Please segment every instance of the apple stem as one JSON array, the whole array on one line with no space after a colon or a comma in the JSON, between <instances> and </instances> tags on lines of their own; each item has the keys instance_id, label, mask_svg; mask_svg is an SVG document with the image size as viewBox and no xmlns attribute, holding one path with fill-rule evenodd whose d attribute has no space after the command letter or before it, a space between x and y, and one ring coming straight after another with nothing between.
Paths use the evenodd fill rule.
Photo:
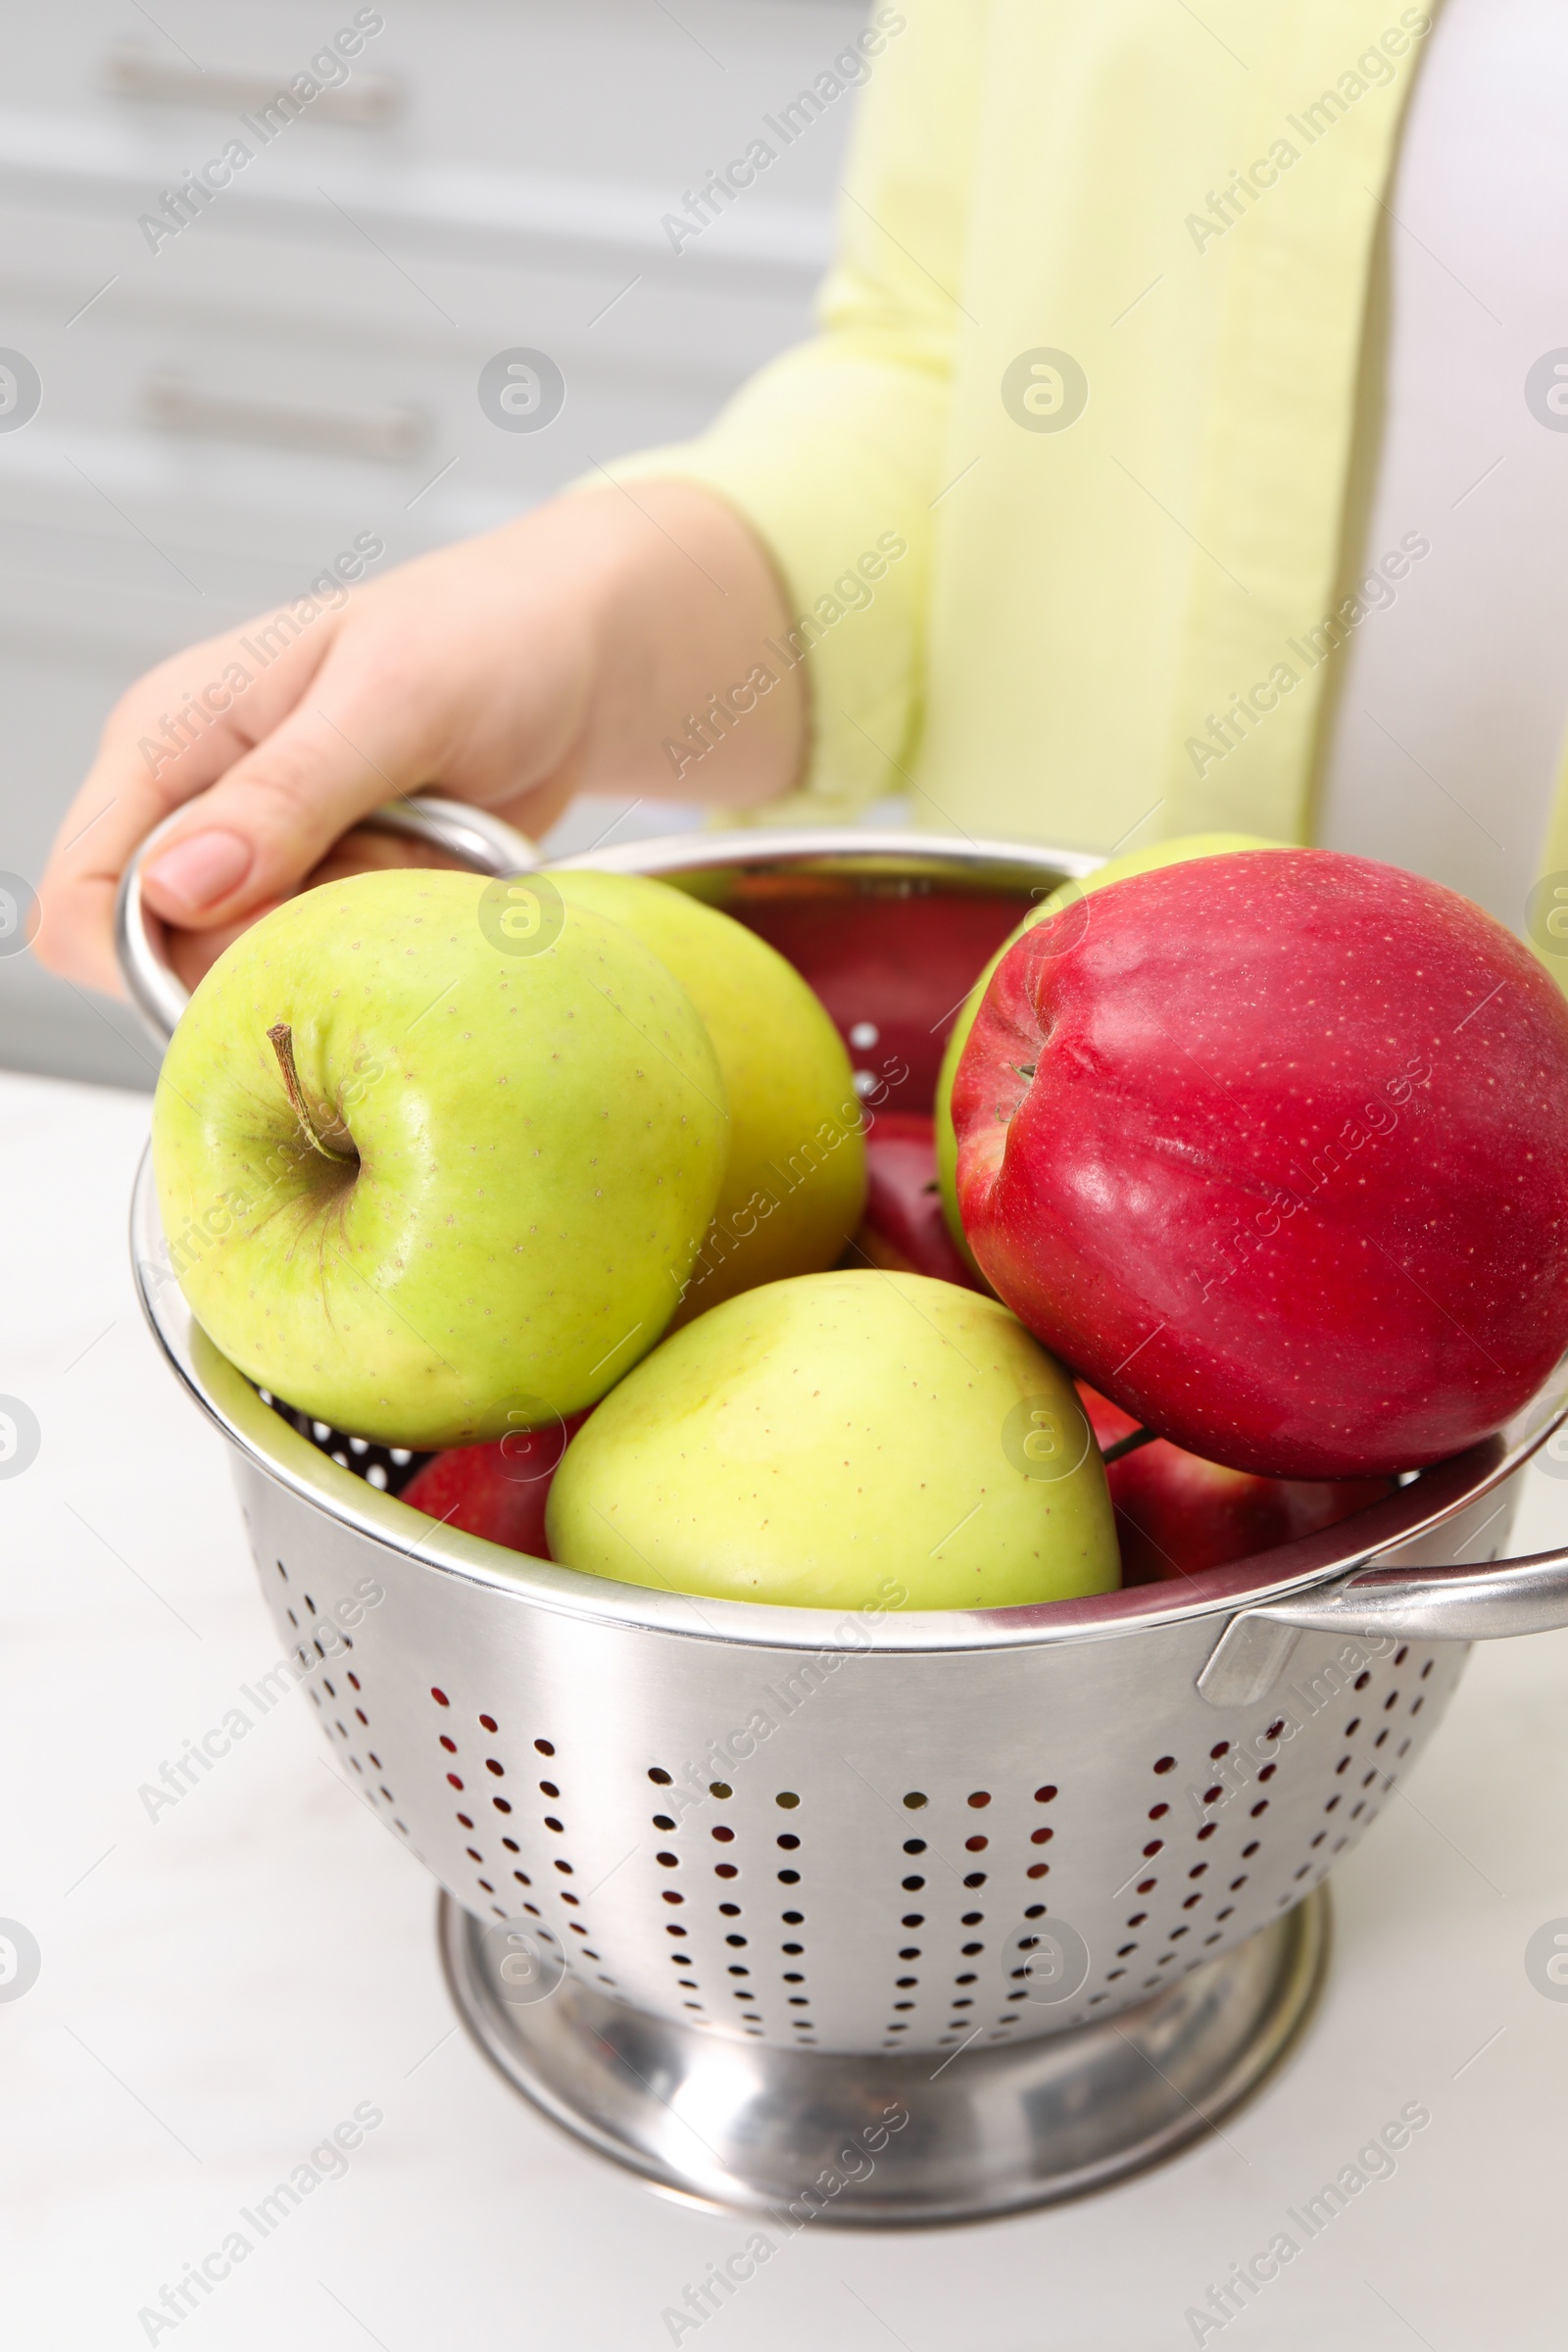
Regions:
<instances>
[{"instance_id":1,"label":"apple stem","mask_svg":"<svg viewBox=\"0 0 1568 2352\"><path fill-rule=\"evenodd\" d=\"M1152 1429L1145 1427L1137 1429L1102 1450L1102 1462L1107 1466L1119 1459L1157 1440L1160 1433Z\"/></svg>"},{"instance_id":2,"label":"apple stem","mask_svg":"<svg viewBox=\"0 0 1568 2352\"><path fill-rule=\"evenodd\" d=\"M287 1096L303 1134L312 1148L329 1161L344 1165L358 1165L358 1153L342 1153L326 1144L312 1119L299 1079L294 1053L292 1031L289 1024L280 1022L268 1030L267 1035L273 1048Z\"/></svg>"}]
</instances>

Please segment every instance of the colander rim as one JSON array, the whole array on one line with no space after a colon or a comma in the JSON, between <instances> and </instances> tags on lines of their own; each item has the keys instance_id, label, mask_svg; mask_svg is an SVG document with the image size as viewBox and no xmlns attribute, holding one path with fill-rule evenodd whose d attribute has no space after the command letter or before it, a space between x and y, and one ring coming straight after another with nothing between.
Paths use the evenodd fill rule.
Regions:
<instances>
[{"instance_id":1,"label":"colander rim","mask_svg":"<svg viewBox=\"0 0 1568 2352\"><path fill-rule=\"evenodd\" d=\"M537 1559L437 1523L338 1465L295 1430L218 1349L194 1318L172 1275L155 1254L162 1237L148 1144L138 1170L130 1214L133 1273L143 1313L168 1363L198 1407L248 1464L318 1511L440 1575L477 1582L548 1610L665 1634L783 1650L913 1652L1040 1646L1061 1642L1125 1637L1186 1619L1227 1617L1240 1606L1280 1599L1392 1554L1452 1518L1510 1478L1568 1415L1568 1356L1505 1431L1426 1471L1391 1496L1315 1535L1178 1583L1129 1587L1090 1598L990 1610L906 1611L795 1607L681 1594L623 1585Z\"/></svg>"}]
</instances>

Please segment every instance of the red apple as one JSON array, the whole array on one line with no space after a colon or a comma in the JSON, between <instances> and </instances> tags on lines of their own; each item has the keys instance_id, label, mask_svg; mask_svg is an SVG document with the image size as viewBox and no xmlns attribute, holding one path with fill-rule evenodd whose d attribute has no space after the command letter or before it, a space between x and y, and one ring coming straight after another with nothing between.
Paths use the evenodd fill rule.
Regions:
<instances>
[{"instance_id":1,"label":"red apple","mask_svg":"<svg viewBox=\"0 0 1568 2352\"><path fill-rule=\"evenodd\" d=\"M1544 1381L1568 1342L1568 1006L1533 956L1494 919L1454 893L1397 868L1323 851L1280 850L1214 858L1121 880L1024 935L998 965L958 1069L954 1098L962 1222L977 1259L998 1293L1045 1344L1139 1419L1203 1458L1277 1477L1331 1478L1391 1472L1441 1459L1499 1427Z\"/></svg>"},{"instance_id":2,"label":"red apple","mask_svg":"<svg viewBox=\"0 0 1568 2352\"><path fill-rule=\"evenodd\" d=\"M876 1111L866 1139L868 1189L864 1223L856 1238L856 1246L872 1263L897 1271L914 1272L973 1289L979 1288L953 1241L946 1225L937 1175L933 1116L926 1112Z\"/></svg>"},{"instance_id":3,"label":"red apple","mask_svg":"<svg viewBox=\"0 0 1568 2352\"><path fill-rule=\"evenodd\" d=\"M1115 1511L1124 1586L1169 1580L1244 1559L1336 1523L1395 1491L1391 1478L1311 1482L1269 1479L1210 1462L1160 1438L1106 1465L1107 1483ZM1134 1433L1138 1423L1082 1382L1078 1388L1102 1450Z\"/></svg>"},{"instance_id":4,"label":"red apple","mask_svg":"<svg viewBox=\"0 0 1568 2352\"><path fill-rule=\"evenodd\" d=\"M423 1464L402 1492L400 1499L441 1523L544 1560L550 1558L545 1536L545 1508L554 1475L568 1443L590 1414L582 1411L545 1429L513 1433L498 1442L440 1451Z\"/></svg>"}]
</instances>

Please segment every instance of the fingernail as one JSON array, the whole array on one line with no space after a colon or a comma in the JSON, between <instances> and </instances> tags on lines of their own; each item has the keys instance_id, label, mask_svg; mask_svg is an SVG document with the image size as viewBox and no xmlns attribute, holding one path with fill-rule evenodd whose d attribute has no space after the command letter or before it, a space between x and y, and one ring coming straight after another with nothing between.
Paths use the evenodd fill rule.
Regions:
<instances>
[{"instance_id":1,"label":"fingernail","mask_svg":"<svg viewBox=\"0 0 1568 2352\"><path fill-rule=\"evenodd\" d=\"M153 885L160 898L175 902L191 911L201 910L233 891L248 870L254 858L251 845L231 830L210 830L189 837L163 854L144 869L144 880Z\"/></svg>"}]
</instances>

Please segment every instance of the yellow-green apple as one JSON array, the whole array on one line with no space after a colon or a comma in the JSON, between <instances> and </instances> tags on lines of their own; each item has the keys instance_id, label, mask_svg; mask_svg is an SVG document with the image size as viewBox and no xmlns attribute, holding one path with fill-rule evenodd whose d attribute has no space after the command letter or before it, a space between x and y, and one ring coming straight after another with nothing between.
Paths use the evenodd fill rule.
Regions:
<instances>
[{"instance_id":1,"label":"yellow-green apple","mask_svg":"<svg viewBox=\"0 0 1568 2352\"><path fill-rule=\"evenodd\" d=\"M1307 1481L1271 1479L1207 1461L1161 1439L1107 1462L1107 1481L1115 1515L1124 1585L1171 1580L1251 1557L1337 1523L1396 1491L1393 1479ZM1103 1453L1138 1432L1138 1423L1082 1382L1078 1388Z\"/></svg>"},{"instance_id":2,"label":"yellow-green apple","mask_svg":"<svg viewBox=\"0 0 1568 2352\"><path fill-rule=\"evenodd\" d=\"M231 945L200 984L173 1036L154 1101L153 1153L164 1227L183 1292L212 1340L244 1373L295 1405L350 1433L421 1450L494 1439L592 1404L662 1333L703 1239L727 1160L728 1119L719 1065L697 1010L662 962L625 929L585 908L564 909L542 878L491 885L469 874L403 870L363 874L290 900Z\"/></svg>"},{"instance_id":3,"label":"yellow-green apple","mask_svg":"<svg viewBox=\"0 0 1568 2352\"><path fill-rule=\"evenodd\" d=\"M963 1231L956 1185L956 1150L951 1110L952 1086L957 1065L992 974L1008 949L1029 930L1062 910L1076 906L1086 895L1127 876L1207 857L1281 846L1257 837L1223 832L1175 837L1107 860L1083 880L1065 882L1030 910L986 964L954 1023L947 1042L937 1079L934 1109L938 1182L949 1232L965 1262L976 1276L980 1271Z\"/></svg>"},{"instance_id":4,"label":"yellow-green apple","mask_svg":"<svg viewBox=\"0 0 1568 2352\"><path fill-rule=\"evenodd\" d=\"M988 1280L1038 1336L1112 1400L1180 1446L1232 1468L1305 1479L1390 1474L1442 1458L1498 1428L1543 1383L1568 1341L1568 1005L1532 955L1495 920L1450 890L1395 867L1320 850L1273 850L1211 858L1122 879L1098 893L1090 923L1069 907L1020 938L992 976L952 1092L963 1225Z\"/></svg>"},{"instance_id":5,"label":"yellow-green apple","mask_svg":"<svg viewBox=\"0 0 1568 2352\"><path fill-rule=\"evenodd\" d=\"M644 877L564 868L550 876L568 908L585 907L625 926L667 964L696 1006L708 1029L723 1075L731 1121L729 1158L714 1212L673 1321L676 1327L747 1287L833 1266L859 1221L867 1188L861 1113L845 1046L817 997L781 955L749 929L680 889Z\"/></svg>"},{"instance_id":6,"label":"yellow-green apple","mask_svg":"<svg viewBox=\"0 0 1568 2352\"><path fill-rule=\"evenodd\" d=\"M546 1522L555 1559L619 1581L694 1593L803 1606L998 1607L1108 1592L1119 1582L1116 1544L1103 1468L1084 1410L1068 1378L998 1301L923 1276L856 1270L797 1278L739 1295L668 1339L612 1392L568 1447L552 1487Z\"/></svg>"}]
</instances>

